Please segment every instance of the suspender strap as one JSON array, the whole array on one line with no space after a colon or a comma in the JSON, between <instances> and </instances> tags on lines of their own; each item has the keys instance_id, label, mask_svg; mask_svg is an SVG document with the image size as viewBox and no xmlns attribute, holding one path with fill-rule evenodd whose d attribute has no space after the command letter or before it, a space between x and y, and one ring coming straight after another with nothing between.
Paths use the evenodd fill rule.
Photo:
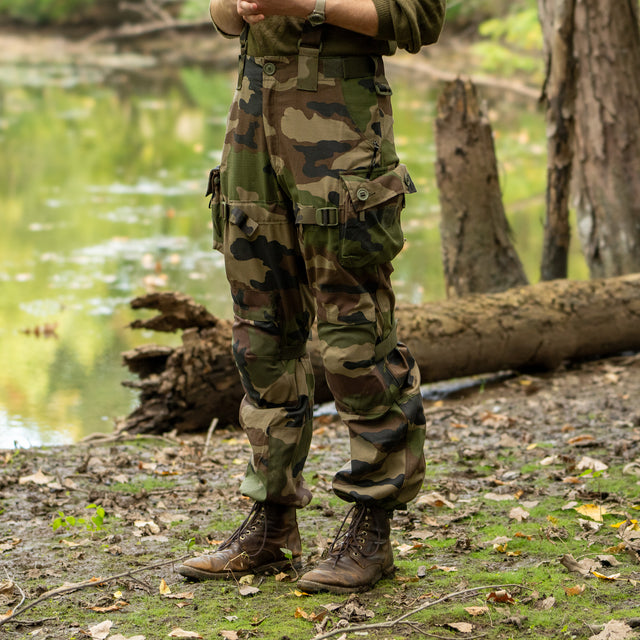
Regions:
<instances>
[{"instance_id":1,"label":"suspender strap","mask_svg":"<svg viewBox=\"0 0 640 640\"><path fill-rule=\"evenodd\" d=\"M243 77L244 75L245 63L247 55L247 46L248 38L249 26L246 22L245 24L239 38L240 40L240 45L241 49L239 59L238 77L237 82L236 89L239 90L241 89Z\"/></svg>"},{"instance_id":2,"label":"suspender strap","mask_svg":"<svg viewBox=\"0 0 640 640\"><path fill-rule=\"evenodd\" d=\"M298 90L311 91L317 91L318 85L318 78L319 58L322 47L322 40L323 30L322 25L313 27L306 22L298 45L298 63L297 86Z\"/></svg>"}]
</instances>

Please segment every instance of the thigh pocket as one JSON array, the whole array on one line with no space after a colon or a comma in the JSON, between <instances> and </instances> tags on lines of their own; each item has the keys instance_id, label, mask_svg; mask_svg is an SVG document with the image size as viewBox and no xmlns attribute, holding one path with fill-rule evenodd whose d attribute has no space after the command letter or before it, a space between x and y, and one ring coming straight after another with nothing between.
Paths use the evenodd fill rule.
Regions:
<instances>
[{"instance_id":1,"label":"thigh pocket","mask_svg":"<svg viewBox=\"0 0 640 640\"><path fill-rule=\"evenodd\" d=\"M220 167L218 166L210 171L206 196L211 196L209 207L211 211L213 234L213 249L220 251L224 250L223 249L225 218L225 208L221 200L220 177Z\"/></svg>"},{"instance_id":2,"label":"thigh pocket","mask_svg":"<svg viewBox=\"0 0 640 640\"><path fill-rule=\"evenodd\" d=\"M344 267L357 268L385 263L392 260L402 249L404 241L400 218L405 201L405 195L417 191L404 164L400 164L392 170L388 170L376 177L370 177L362 172L341 174L341 179L343 191L340 210L341 223L340 228L339 261Z\"/></svg>"}]
</instances>

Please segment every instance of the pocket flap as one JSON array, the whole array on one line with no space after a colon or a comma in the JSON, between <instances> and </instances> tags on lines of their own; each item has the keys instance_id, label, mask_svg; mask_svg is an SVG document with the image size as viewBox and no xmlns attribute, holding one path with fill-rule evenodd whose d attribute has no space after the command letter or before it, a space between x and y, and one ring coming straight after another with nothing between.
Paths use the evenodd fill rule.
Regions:
<instances>
[{"instance_id":1,"label":"pocket flap","mask_svg":"<svg viewBox=\"0 0 640 640\"><path fill-rule=\"evenodd\" d=\"M413 193L417 190L404 164L399 164L396 168L376 178L372 179L357 174L342 174L341 178L351 200L353 206L356 211L361 211L378 206L402 194Z\"/></svg>"}]
</instances>

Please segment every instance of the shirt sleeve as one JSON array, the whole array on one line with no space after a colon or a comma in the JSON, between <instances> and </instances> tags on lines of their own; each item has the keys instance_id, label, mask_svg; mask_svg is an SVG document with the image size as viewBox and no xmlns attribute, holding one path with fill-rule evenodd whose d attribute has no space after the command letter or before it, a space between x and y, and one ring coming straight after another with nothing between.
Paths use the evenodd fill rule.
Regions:
<instances>
[{"instance_id":1,"label":"shirt sleeve","mask_svg":"<svg viewBox=\"0 0 640 640\"><path fill-rule=\"evenodd\" d=\"M422 46L436 42L442 29L446 5L446 0L373 0L378 16L379 25L377 39L397 41L399 47L413 53L417 53Z\"/></svg>"}]
</instances>

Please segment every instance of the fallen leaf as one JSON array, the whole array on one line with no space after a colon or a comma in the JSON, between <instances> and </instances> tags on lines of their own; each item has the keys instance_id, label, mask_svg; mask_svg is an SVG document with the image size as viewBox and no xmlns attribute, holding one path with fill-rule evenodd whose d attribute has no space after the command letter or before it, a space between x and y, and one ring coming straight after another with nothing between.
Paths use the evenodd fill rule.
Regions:
<instances>
[{"instance_id":1,"label":"fallen leaf","mask_svg":"<svg viewBox=\"0 0 640 640\"><path fill-rule=\"evenodd\" d=\"M126 601L120 600L115 603L111 605L103 606L94 606L86 607L87 609L102 613L109 612L117 611L129 605Z\"/></svg>"},{"instance_id":2,"label":"fallen leaf","mask_svg":"<svg viewBox=\"0 0 640 640\"><path fill-rule=\"evenodd\" d=\"M244 585L238 588L238 592L240 596L246 597L253 596L260 592L259 588L248 585Z\"/></svg>"},{"instance_id":3,"label":"fallen leaf","mask_svg":"<svg viewBox=\"0 0 640 640\"><path fill-rule=\"evenodd\" d=\"M180 592L182 593L172 594L174 593L165 594L166 599L180 599L178 600L193 599L194 597L194 592Z\"/></svg>"},{"instance_id":4,"label":"fallen leaf","mask_svg":"<svg viewBox=\"0 0 640 640\"><path fill-rule=\"evenodd\" d=\"M446 623L445 626L455 630L462 633L471 633L474 627L471 623L465 622L454 622L452 623Z\"/></svg>"},{"instance_id":5,"label":"fallen leaf","mask_svg":"<svg viewBox=\"0 0 640 640\"><path fill-rule=\"evenodd\" d=\"M13 595L14 591L15 585L13 581L9 579L10 580L3 580L0 584L0 595L9 596Z\"/></svg>"},{"instance_id":6,"label":"fallen leaf","mask_svg":"<svg viewBox=\"0 0 640 640\"><path fill-rule=\"evenodd\" d=\"M471 606L464 609L470 615L474 616L478 616L483 615L489 611L489 608L486 606Z\"/></svg>"},{"instance_id":7,"label":"fallen leaf","mask_svg":"<svg viewBox=\"0 0 640 640\"><path fill-rule=\"evenodd\" d=\"M633 633L633 629L623 621L611 620L605 626L602 632L599 633L590 637L589 640L624 640L630 637Z\"/></svg>"},{"instance_id":8,"label":"fallen leaf","mask_svg":"<svg viewBox=\"0 0 640 640\"><path fill-rule=\"evenodd\" d=\"M530 513L521 507L516 507L511 509L509 513L509 518L521 522L529 517Z\"/></svg>"},{"instance_id":9,"label":"fallen leaf","mask_svg":"<svg viewBox=\"0 0 640 640\"><path fill-rule=\"evenodd\" d=\"M588 456L584 456L576 465L576 469L581 471L589 469L595 472L603 471L608 469L608 465L602 462Z\"/></svg>"},{"instance_id":10,"label":"fallen leaf","mask_svg":"<svg viewBox=\"0 0 640 640\"><path fill-rule=\"evenodd\" d=\"M560 563L571 572L577 572L583 576L587 575L599 565L587 557L579 562L570 554L566 554L560 558Z\"/></svg>"},{"instance_id":11,"label":"fallen leaf","mask_svg":"<svg viewBox=\"0 0 640 640\"><path fill-rule=\"evenodd\" d=\"M192 631L187 631L180 628L175 628L169 633L169 637L184 638L191 638L202 639L203 637L199 633Z\"/></svg>"},{"instance_id":12,"label":"fallen leaf","mask_svg":"<svg viewBox=\"0 0 640 640\"><path fill-rule=\"evenodd\" d=\"M433 565L428 569L432 571L437 570L445 572L456 572L459 570L455 567L449 566L435 565Z\"/></svg>"},{"instance_id":13,"label":"fallen leaf","mask_svg":"<svg viewBox=\"0 0 640 640\"><path fill-rule=\"evenodd\" d=\"M603 515L608 513L605 507L593 504L587 504L575 508L575 511L597 522L603 522Z\"/></svg>"},{"instance_id":14,"label":"fallen leaf","mask_svg":"<svg viewBox=\"0 0 640 640\"><path fill-rule=\"evenodd\" d=\"M143 635L139 635L128 637L126 637L121 634L117 634L109 636L108 640L146 640L146 637Z\"/></svg>"},{"instance_id":15,"label":"fallen leaf","mask_svg":"<svg viewBox=\"0 0 640 640\"><path fill-rule=\"evenodd\" d=\"M291 576L285 572L281 572L277 574L276 573L275 578L276 582L283 582L291 580Z\"/></svg>"},{"instance_id":16,"label":"fallen leaf","mask_svg":"<svg viewBox=\"0 0 640 640\"><path fill-rule=\"evenodd\" d=\"M237 632L233 630L219 630L219 635L226 640L238 640L239 636Z\"/></svg>"},{"instance_id":17,"label":"fallen leaf","mask_svg":"<svg viewBox=\"0 0 640 640\"><path fill-rule=\"evenodd\" d=\"M584 434L579 436L574 437L567 440L567 443L571 445L582 446L592 443L596 439L592 435L588 434Z\"/></svg>"},{"instance_id":18,"label":"fallen leaf","mask_svg":"<svg viewBox=\"0 0 640 640\"><path fill-rule=\"evenodd\" d=\"M595 571L590 572L596 577L603 580L615 581L619 578L621 574L619 573L608 576Z\"/></svg>"},{"instance_id":19,"label":"fallen leaf","mask_svg":"<svg viewBox=\"0 0 640 640\"><path fill-rule=\"evenodd\" d=\"M434 507L441 507L445 506L452 509L456 506L439 493L437 492L433 492L426 495L421 496L417 499L415 504L418 506L423 505Z\"/></svg>"},{"instance_id":20,"label":"fallen leaf","mask_svg":"<svg viewBox=\"0 0 640 640\"><path fill-rule=\"evenodd\" d=\"M241 576L239 579L239 584L246 585L251 585L255 579L255 575L251 574L246 574L248 575Z\"/></svg>"},{"instance_id":21,"label":"fallen leaf","mask_svg":"<svg viewBox=\"0 0 640 640\"><path fill-rule=\"evenodd\" d=\"M297 607L294 613L294 617L297 618L309 619L309 614L300 607Z\"/></svg>"},{"instance_id":22,"label":"fallen leaf","mask_svg":"<svg viewBox=\"0 0 640 640\"><path fill-rule=\"evenodd\" d=\"M487 597L487 601L491 601L497 603L515 604L515 601L511 595L505 590L500 590L495 592L491 592Z\"/></svg>"},{"instance_id":23,"label":"fallen leaf","mask_svg":"<svg viewBox=\"0 0 640 640\"><path fill-rule=\"evenodd\" d=\"M92 639L97 640L102 640L106 639L110 632L111 627L113 626L113 622L109 620L104 621L88 628L89 635Z\"/></svg>"},{"instance_id":24,"label":"fallen leaf","mask_svg":"<svg viewBox=\"0 0 640 640\"><path fill-rule=\"evenodd\" d=\"M34 483L40 485L44 485L48 484L56 478L44 475L42 471L39 469L36 473L29 476L24 476L19 478L19 485L30 483Z\"/></svg>"},{"instance_id":25,"label":"fallen leaf","mask_svg":"<svg viewBox=\"0 0 640 640\"><path fill-rule=\"evenodd\" d=\"M575 596L579 595L583 593L587 585L583 584L581 585L576 585L572 587L565 587L565 592L567 596Z\"/></svg>"},{"instance_id":26,"label":"fallen leaf","mask_svg":"<svg viewBox=\"0 0 640 640\"><path fill-rule=\"evenodd\" d=\"M508 501L516 499L512 494L498 494L491 492L486 494L485 493L484 498L495 501Z\"/></svg>"},{"instance_id":27,"label":"fallen leaf","mask_svg":"<svg viewBox=\"0 0 640 640\"><path fill-rule=\"evenodd\" d=\"M551 609L555 605L556 599L552 596L550 596L536 603L536 609L543 611Z\"/></svg>"},{"instance_id":28,"label":"fallen leaf","mask_svg":"<svg viewBox=\"0 0 640 640\"><path fill-rule=\"evenodd\" d=\"M161 579L161 581L159 587L159 593L162 595L166 596L171 594L171 591L169 587L164 579Z\"/></svg>"}]
</instances>

